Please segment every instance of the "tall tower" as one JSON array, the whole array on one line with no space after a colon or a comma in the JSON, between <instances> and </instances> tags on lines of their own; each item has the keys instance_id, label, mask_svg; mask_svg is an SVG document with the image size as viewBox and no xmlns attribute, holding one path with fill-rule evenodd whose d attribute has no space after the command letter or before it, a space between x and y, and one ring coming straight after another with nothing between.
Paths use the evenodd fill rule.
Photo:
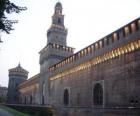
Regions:
<instances>
[{"instance_id":1,"label":"tall tower","mask_svg":"<svg viewBox=\"0 0 140 116\"><path fill-rule=\"evenodd\" d=\"M50 28L48 29L47 34L47 44L40 52L40 71L43 72L47 70L45 69L47 69L52 65L73 54L73 50L75 49L72 48L67 46L67 42L66 40L67 34L67 30L64 25L64 15L62 13L62 6L60 2L57 2L54 9L54 13L52 17L52 23Z\"/></svg>"},{"instance_id":2,"label":"tall tower","mask_svg":"<svg viewBox=\"0 0 140 116\"><path fill-rule=\"evenodd\" d=\"M20 63L17 67L10 69L9 70L9 81L8 88L8 92L7 96L8 96L7 102L11 104L17 104L19 101L19 96L18 85L24 81L27 80L28 76L28 71L27 71L20 66Z\"/></svg>"},{"instance_id":3,"label":"tall tower","mask_svg":"<svg viewBox=\"0 0 140 116\"><path fill-rule=\"evenodd\" d=\"M64 15L62 13L62 6L60 2L58 2L55 6L54 15L52 17L52 23L50 28L47 33L47 39L48 37L47 43L55 43L61 45L66 46L67 29L65 28L64 23Z\"/></svg>"},{"instance_id":4,"label":"tall tower","mask_svg":"<svg viewBox=\"0 0 140 116\"><path fill-rule=\"evenodd\" d=\"M57 2L54 9L54 13L52 17L52 23L50 28L48 29L47 34L47 44L40 52L40 86L40 98L41 104L48 104L49 102L49 76L47 72L49 67L57 63L67 57L73 54L74 49L70 47L67 46L67 39L66 41L67 34L67 30L64 25L64 15L62 13L62 6L60 2Z\"/></svg>"}]
</instances>

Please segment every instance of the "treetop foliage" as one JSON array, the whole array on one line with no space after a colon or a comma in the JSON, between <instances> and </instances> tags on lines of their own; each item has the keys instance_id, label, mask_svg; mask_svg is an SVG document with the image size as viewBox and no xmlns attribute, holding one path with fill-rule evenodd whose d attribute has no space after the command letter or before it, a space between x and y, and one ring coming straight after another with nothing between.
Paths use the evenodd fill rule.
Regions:
<instances>
[{"instance_id":1,"label":"treetop foliage","mask_svg":"<svg viewBox=\"0 0 140 116\"><path fill-rule=\"evenodd\" d=\"M12 29L13 31L14 29L12 27L13 24L18 22L16 21L18 20L13 20L7 19L6 14L10 14L14 12L16 13L20 13L22 11L28 9L25 7L21 7L16 5L8 0L0 0L0 31L3 31L7 33L8 35Z\"/></svg>"}]
</instances>

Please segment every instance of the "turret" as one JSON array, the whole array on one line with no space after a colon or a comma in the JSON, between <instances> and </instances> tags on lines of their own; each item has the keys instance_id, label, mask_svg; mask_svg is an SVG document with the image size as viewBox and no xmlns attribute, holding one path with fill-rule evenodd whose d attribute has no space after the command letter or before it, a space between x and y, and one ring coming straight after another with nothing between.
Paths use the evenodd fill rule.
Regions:
<instances>
[{"instance_id":1,"label":"turret","mask_svg":"<svg viewBox=\"0 0 140 116\"><path fill-rule=\"evenodd\" d=\"M28 71L27 71L20 66L20 63L17 67L10 69L9 70L9 77L8 92L8 97L7 102L13 104L17 104L19 100L19 99L18 96L19 98L19 93L18 88L19 84L26 80L27 80L28 76Z\"/></svg>"}]
</instances>

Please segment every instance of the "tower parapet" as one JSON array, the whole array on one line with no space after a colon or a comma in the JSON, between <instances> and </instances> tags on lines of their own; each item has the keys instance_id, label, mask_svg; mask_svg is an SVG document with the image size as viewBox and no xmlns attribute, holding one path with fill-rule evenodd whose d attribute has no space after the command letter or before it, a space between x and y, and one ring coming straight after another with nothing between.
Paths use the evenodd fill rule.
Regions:
<instances>
[{"instance_id":1,"label":"tower parapet","mask_svg":"<svg viewBox=\"0 0 140 116\"><path fill-rule=\"evenodd\" d=\"M14 76L19 76L23 77L27 79L28 75L28 71L24 69L20 66L20 63L17 67L10 69L9 70L9 77Z\"/></svg>"}]
</instances>

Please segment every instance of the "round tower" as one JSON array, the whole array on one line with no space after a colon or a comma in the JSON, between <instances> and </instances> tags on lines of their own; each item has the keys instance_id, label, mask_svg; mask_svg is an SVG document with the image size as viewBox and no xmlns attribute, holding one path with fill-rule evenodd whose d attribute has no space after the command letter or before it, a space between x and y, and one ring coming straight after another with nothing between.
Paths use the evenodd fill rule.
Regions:
<instances>
[{"instance_id":1,"label":"round tower","mask_svg":"<svg viewBox=\"0 0 140 116\"><path fill-rule=\"evenodd\" d=\"M7 102L11 104L17 104L19 100L19 99L18 96L19 98L19 93L18 89L19 83L20 85L23 81L27 80L28 76L28 71L27 71L20 66L20 63L17 67L10 69L9 70L9 78L8 91L8 95L7 93L8 97Z\"/></svg>"}]
</instances>

